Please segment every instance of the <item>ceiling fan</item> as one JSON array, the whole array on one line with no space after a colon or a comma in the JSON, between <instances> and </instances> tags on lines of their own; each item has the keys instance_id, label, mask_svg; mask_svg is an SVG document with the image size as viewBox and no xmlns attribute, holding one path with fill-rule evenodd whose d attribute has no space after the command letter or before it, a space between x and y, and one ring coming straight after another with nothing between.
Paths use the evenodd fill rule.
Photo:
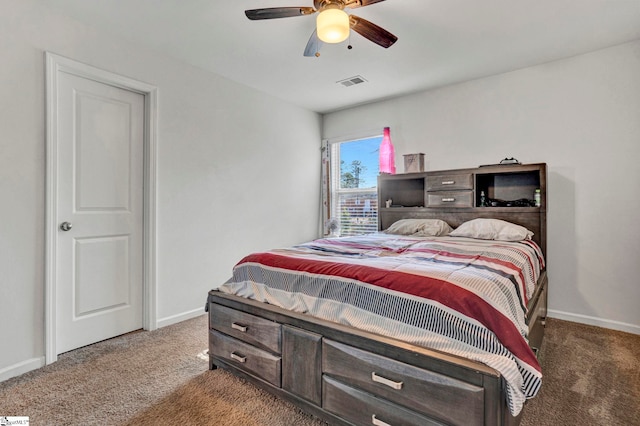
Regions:
<instances>
[{"instance_id":1,"label":"ceiling fan","mask_svg":"<svg viewBox=\"0 0 640 426\"><path fill-rule=\"evenodd\" d=\"M310 15L318 12L315 29L308 42L304 52L304 56L319 56L319 51L323 42L330 43L338 43L344 41L349 35L350 29L384 48L392 46L397 40L396 36L384 29L364 19L354 15L349 15L344 11L344 7L352 9L367 6L384 1L385 0L313 0L314 7L283 7L246 10L245 15L251 20L261 20Z\"/></svg>"}]
</instances>

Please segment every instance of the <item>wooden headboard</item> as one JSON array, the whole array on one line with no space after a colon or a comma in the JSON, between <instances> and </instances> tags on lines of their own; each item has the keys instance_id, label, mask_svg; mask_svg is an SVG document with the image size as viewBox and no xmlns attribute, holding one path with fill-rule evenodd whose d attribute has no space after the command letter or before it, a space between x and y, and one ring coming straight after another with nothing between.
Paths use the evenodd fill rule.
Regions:
<instances>
[{"instance_id":1,"label":"wooden headboard","mask_svg":"<svg viewBox=\"0 0 640 426\"><path fill-rule=\"evenodd\" d=\"M534 233L533 240L539 245L546 257L546 163L525 165L500 165L475 168L391 175L380 175L378 179L378 203L379 207L378 222L379 230L384 230L397 220L408 218L441 219L454 228L469 220L477 218L491 218L503 220L526 227ZM540 206L534 205L534 191L540 188ZM386 207L387 200L392 200L392 207ZM485 205L480 205L484 199Z\"/></svg>"}]
</instances>

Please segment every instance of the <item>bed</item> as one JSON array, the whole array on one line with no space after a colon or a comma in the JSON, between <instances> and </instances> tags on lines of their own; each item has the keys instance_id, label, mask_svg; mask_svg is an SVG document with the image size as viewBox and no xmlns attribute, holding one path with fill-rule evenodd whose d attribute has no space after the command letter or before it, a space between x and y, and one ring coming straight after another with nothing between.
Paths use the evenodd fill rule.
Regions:
<instances>
[{"instance_id":1,"label":"bed","mask_svg":"<svg viewBox=\"0 0 640 426\"><path fill-rule=\"evenodd\" d=\"M235 266L232 278L208 295L210 369L222 367L289 401L332 424L379 425L518 425L523 406L541 387L542 375L536 354L542 340L546 310L547 278L544 255L544 209L392 209L380 215L380 232L362 236L320 239L292 247L250 254Z\"/></svg>"}]
</instances>

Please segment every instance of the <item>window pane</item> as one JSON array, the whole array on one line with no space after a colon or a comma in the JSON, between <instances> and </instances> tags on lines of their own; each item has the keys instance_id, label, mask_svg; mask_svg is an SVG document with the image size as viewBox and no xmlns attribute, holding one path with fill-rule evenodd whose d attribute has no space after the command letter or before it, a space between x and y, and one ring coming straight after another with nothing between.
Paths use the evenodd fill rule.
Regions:
<instances>
[{"instance_id":1,"label":"window pane","mask_svg":"<svg viewBox=\"0 0 640 426\"><path fill-rule=\"evenodd\" d=\"M369 190L368 191L348 192L341 192L338 198L338 202L340 226L340 235L344 236L355 235L374 232L378 230L377 215L377 192Z\"/></svg>"},{"instance_id":2,"label":"window pane","mask_svg":"<svg viewBox=\"0 0 640 426\"><path fill-rule=\"evenodd\" d=\"M340 180L340 189L349 188L376 188L377 184L377 177L379 173L379 146L381 141L381 137L365 139L347 142L343 142L339 144L339 159L341 179Z\"/></svg>"},{"instance_id":3,"label":"window pane","mask_svg":"<svg viewBox=\"0 0 640 426\"><path fill-rule=\"evenodd\" d=\"M331 217L338 219L340 226L340 235L345 236L374 232L378 230L377 217L377 177L379 173L379 160L378 155L381 136L332 144L331 171L332 177L330 186L331 200Z\"/></svg>"}]
</instances>

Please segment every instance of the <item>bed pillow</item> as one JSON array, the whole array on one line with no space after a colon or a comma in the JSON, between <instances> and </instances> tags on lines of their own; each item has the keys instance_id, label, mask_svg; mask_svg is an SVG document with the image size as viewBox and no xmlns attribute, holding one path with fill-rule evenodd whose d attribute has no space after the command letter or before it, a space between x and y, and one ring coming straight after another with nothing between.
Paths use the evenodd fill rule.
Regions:
<instances>
[{"instance_id":1,"label":"bed pillow","mask_svg":"<svg viewBox=\"0 0 640 426\"><path fill-rule=\"evenodd\" d=\"M424 236L444 236L449 234L452 230L448 223L442 220L436 219L402 219L395 222L387 229L383 232L390 234Z\"/></svg>"},{"instance_id":2,"label":"bed pillow","mask_svg":"<svg viewBox=\"0 0 640 426\"><path fill-rule=\"evenodd\" d=\"M520 241L529 239L533 236L533 232L522 226L505 221L496 219L483 219L479 218L465 222L449 234L451 236L466 237L489 240L510 241Z\"/></svg>"}]
</instances>

